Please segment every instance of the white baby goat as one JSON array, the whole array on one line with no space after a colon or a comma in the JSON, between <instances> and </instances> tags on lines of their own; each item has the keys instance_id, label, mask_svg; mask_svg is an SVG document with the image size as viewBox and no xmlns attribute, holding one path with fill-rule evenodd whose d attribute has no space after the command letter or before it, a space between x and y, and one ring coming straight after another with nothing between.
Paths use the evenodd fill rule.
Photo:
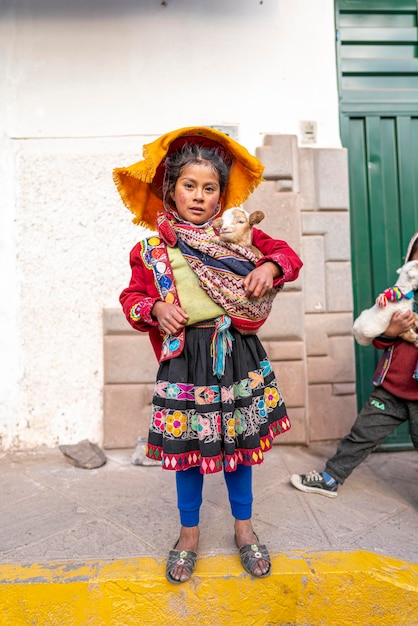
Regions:
<instances>
[{"instance_id":1,"label":"white baby goat","mask_svg":"<svg viewBox=\"0 0 418 626\"><path fill-rule=\"evenodd\" d=\"M219 237L221 241L237 244L250 249L258 259L262 256L260 252L252 243L252 226L262 221L266 215L261 211L256 211L249 213L244 209L237 207L232 207L224 212L221 217L214 220L213 225L219 232Z\"/></svg>"},{"instance_id":2,"label":"white baby goat","mask_svg":"<svg viewBox=\"0 0 418 626\"><path fill-rule=\"evenodd\" d=\"M353 333L356 340L360 345L369 345L374 338L384 333L386 329L389 325L393 314L397 311L413 310L414 299L413 295L409 298L404 296L418 289L418 261L409 261L397 271L399 277L394 287L399 289L401 297L398 301L389 301L384 293L379 295L375 303L372 307L361 312L361 313L355 321L353 327ZM418 334L412 329L400 335L404 340L414 343L418 348Z\"/></svg>"}]
</instances>

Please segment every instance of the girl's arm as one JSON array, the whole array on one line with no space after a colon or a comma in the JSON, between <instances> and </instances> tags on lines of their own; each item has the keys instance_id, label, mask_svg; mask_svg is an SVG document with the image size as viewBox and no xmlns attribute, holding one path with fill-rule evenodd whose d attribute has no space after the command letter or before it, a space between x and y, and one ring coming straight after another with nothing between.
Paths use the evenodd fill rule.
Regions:
<instances>
[{"instance_id":1,"label":"girl's arm","mask_svg":"<svg viewBox=\"0 0 418 626\"><path fill-rule=\"evenodd\" d=\"M143 332L148 332L151 326L158 326L158 321L152 315L152 310L156 302L161 300L161 299L150 275L150 271L146 269L139 253L141 244L139 242L133 249L130 254L130 263L132 272L130 282L128 287L122 291L119 299L126 317L131 326L137 330Z\"/></svg>"},{"instance_id":2,"label":"girl's arm","mask_svg":"<svg viewBox=\"0 0 418 626\"><path fill-rule=\"evenodd\" d=\"M381 336L375 338L370 342L378 349L383 349L396 342L399 338L399 334L406 332L415 326L415 317L413 312L408 310L409 311L396 311L392 317L389 325Z\"/></svg>"},{"instance_id":3,"label":"girl's arm","mask_svg":"<svg viewBox=\"0 0 418 626\"><path fill-rule=\"evenodd\" d=\"M139 253L141 244L136 244L130 255L130 263L132 271L130 285L120 294L120 301L126 317L131 326L140 332L148 332L150 328L158 326L165 332L171 334L177 333L186 325L188 317L185 311L175 303L169 303L162 301L154 283L154 278L151 272L145 266Z\"/></svg>"},{"instance_id":4,"label":"girl's arm","mask_svg":"<svg viewBox=\"0 0 418 626\"><path fill-rule=\"evenodd\" d=\"M292 281L296 279L303 264L302 261L296 253L286 242L279 239L274 239L261 230L253 227L253 244L259 249L263 256L256 264L256 268L251 274L266 265L265 270L272 274L274 287L280 287L283 283ZM277 267L278 271L273 270L274 265Z\"/></svg>"}]
</instances>

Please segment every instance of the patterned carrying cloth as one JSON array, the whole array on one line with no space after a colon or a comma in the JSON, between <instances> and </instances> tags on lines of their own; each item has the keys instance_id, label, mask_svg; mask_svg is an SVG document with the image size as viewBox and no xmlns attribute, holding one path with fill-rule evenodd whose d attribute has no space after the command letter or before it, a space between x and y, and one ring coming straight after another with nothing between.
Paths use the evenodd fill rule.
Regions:
<instances>
[{"instance_id":1,"label":"patterned carrying cloth","mask_svg":"<svg viewBox=\"0 0 418 626\"><path fill-rule=\"evenodd\" d=\"M251 250L239 245L227 242L221 242L217 237L209 235L206 229L178 221L171 213L161 212L157 219L158 231L163 238L168 236L172 245L176 242L183 255L198 278L200 285L216 303L224 309L241 332L245 332L245 326L248 326L247 332L256 332L266 320L271 310L274 299L279 291L275 288L271 289L261 298L248 299L245 293L243 278L254 269L257 259Z\"/></svg>"}]
</instances>

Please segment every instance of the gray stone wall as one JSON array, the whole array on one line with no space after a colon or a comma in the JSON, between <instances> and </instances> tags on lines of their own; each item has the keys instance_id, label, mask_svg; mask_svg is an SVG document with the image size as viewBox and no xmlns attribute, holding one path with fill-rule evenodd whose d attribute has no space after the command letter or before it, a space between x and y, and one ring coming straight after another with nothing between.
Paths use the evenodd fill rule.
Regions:
<instances>
[{"instance_id":1,"label":"gray stone wall","mask_svg":"<svg viewBox=\"0 0 418 626\"><path fill-rule=\"evenodd\" d=\"M274 134L265 136L264 145L257 149L257 155L265 165L264 181L247 202L245 208L250 211L260 209L266 216L260 227L274 237L286 240L304 260L304 266L297 281L287 284L275 300L271 316L258 333L273 364L292 424L292 430L277 439L277 443L296 443L307 444L312 441L338 439L348 431L356 415L354 344L351 331L353 306L352 299L347 158L345 149L298 148L296 136ZM119 309L104 310L104 448L132 447L137 437L146 435L150 416L150 409L157 364L147 336L133 331Z\"/></svg>"}]
</instances>

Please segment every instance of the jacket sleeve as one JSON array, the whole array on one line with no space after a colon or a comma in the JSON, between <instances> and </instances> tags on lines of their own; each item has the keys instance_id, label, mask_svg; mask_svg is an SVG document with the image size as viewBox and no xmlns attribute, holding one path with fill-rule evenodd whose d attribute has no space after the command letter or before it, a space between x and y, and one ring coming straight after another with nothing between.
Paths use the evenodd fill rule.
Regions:
<instances>
[{"instance_id":1,"label":"jacket sleeve","mask_svg":"<svg viewBox=\"0 0 418 626\"><path fill-rule=\"evenodd\" d=\"M268 261L272 261L278 265L282 271L282 276L275 279L274 283L274 287L280 287L286 282L291 282L297 279L300 270L303 265L303 262L293 249L284 241L274 239L259 229L253 228L253 243L264 256L257 262L256 266L259 266Z\"/></svg>"},{"instance_id":2,"label":"jacket sleeve","mask_svg":"<svg viewBox=\"0 0 418 626\"><path fill-rule=\"evenodd\" d=\"M128 321L134 329L143 332L148 332L150 328L158 326L158 321L151 316L151 311L156 301L161 299L159 296L149 272L145 266L140 254L141 245L139 242L133 249L130 254L130 264L132 272L129 286L122 291L119 299L126 317Z\"/></svg>"},{"instance_id":3,"label":"jacket sleeve","mask_svg":"<svg viewBox=\"0 0 418 626\"><path fill-rule=\"evenodd\" d=\"M395 344L395 343L399 343L400 339L396 337L387 337L383 335L382 335L370 340L370 342L376 349L380 350L384 350L389 347Z\"/></svg>"}]
</instances>

